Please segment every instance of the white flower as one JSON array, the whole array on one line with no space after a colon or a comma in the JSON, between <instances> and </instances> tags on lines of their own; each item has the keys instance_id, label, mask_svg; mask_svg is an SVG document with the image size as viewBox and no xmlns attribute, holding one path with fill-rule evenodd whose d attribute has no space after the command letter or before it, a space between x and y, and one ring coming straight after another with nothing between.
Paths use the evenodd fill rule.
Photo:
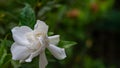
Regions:
<instances>
[{"instance_id":1,"label":"white flower","mask_svg":"<svg viewBox=\"0 0 120 68\"><path fill-rule=\"evenodd\" d=\"M52 36L48 37L47 35L48 29L48 27L43 21L37 20L37 22L35 26L34 25L34 30L33 30L30 28L26 26L16 27L15 27L11 30L12 32L13 38L15 42L13 43L11 47L12 59L15 60L20 60L20 62L31 62L33 58L39 55L39 67L41 68L45 68L48 63L47 59L46 58L45 51L46 47L52 54L55 58L60 59L64 59L66 56L64 48L60 48L54 45L57 45L59 41L59 35Z\"/></svg>"}]
</instances>

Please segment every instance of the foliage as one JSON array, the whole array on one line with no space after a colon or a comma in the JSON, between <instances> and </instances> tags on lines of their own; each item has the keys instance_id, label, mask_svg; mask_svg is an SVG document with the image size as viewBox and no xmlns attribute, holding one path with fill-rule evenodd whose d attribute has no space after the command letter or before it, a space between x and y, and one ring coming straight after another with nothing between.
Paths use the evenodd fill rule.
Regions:
<instances>
[{"instance_id":1,"label":"foliage","mask_svg":"<svg viewBox=\"0 0 120 68\"><path fill-rule=\"evenodd\" d=\"M21 25L25 25L31 27L33 27L35 22L36 22L35 19L36 21L35 16L35 14L33 10L32 9L29 4L25 4L25 8L22 9L20 16L20 21Z\"/></svg>"}]
</instances>

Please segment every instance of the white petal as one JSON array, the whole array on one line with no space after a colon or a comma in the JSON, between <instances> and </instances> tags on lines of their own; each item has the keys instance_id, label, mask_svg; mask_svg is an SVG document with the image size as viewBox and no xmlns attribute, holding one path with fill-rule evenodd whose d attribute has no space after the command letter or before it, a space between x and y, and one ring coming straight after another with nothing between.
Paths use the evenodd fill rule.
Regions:
<instances>
[{"instance_id":1,"label":"white petal","mask_svg":"<svg viewBox=\"0 0 120 68\"><path fill-rule=\"evenodd\" d=\"M37 22L34 27L34 30L37 32L43 33L47 33L48 29L48 27L43 21L37 20Z\"/></svg>"},{"instance_id":2,"label":"white petal","mask_svg":"<svg viewBox=\"0 0 120 68\"><path fill-rule=\"evenodd\" d=\"M50 44L47 48L48 48L48 50L52 53L54 57L60 60L61 59L67 58L66 57L66 56L64 48L60 48L54 45Z\"/></svg>"},{"instance_id":3,"label":"white petal","mask_svg":"<svg viewBox=\"0 0 120 68\"><path fill-rule=\"evenodd\" d=\"M44 39L43 36L42 36L38 37L38 38L41 45L42 47L44 45L44 41L43 43Z\"/></svg>"},{"instance_id":4,"label":"white petal","mask_svg":"<svg viewBox=\"0 0 120 68\"><path fill-rule=\"evenodd\" d=\"M45 52L43 52L40 54L39 61L39 68L45 68L47 66L48 62L46 58Z\"/></svg>"},{"instance_id":5,"label":"white petal","mask_svg":"<svg viewBox=\"0 0 120 68\"><path fill-rule=\"evenodd\" d=\"M23 45L24 44L28 44L28 42L25 36L25 34L32 31L33 30L26 26L22 26L20 27L15 27L11 30L12 32L13 37L14 41L18 43Z\"/></svg>"},{"instance_id":6,"label":"white petal","mask_svg":"<svg viewBox=\"0 0 120 68\"><path fill-rule=\"evenodd\" d=\"M29 50L27 47L17 44L18 43L13 43L12 47L11 45L12 58L14 60L23 60L27 58L30 54L32 51L33 50Z\"/></svg>"},{"instance_id":7,"label":"white petal","mask_svg":"<svg viewBox=\"0 0 120 68\"><path fill-rule=\"evenodd\" d=\"M59 40L60 42L60 37L59 39L60 35L53 35L55 36L50 36L48 37L50 44L54 44L54 45L58 44Z\"/></svg>"},{"instance_id":8,"label":"white petal","mask_svg":"<svg viewBox=\"0 0 120 68\"><path fill-rule=\"evenodd\" d=\"M26 62L31 62L33 58L37 56L42 53L45 49L45 46L42 46L35 51L31 53L29 57L24 61Z\"/></svg>"}]
</instances>

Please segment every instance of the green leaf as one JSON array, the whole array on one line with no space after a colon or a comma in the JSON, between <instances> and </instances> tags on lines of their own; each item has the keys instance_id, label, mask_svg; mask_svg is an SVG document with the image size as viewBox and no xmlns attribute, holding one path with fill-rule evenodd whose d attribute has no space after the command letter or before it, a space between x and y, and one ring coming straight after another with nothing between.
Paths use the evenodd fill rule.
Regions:
<instances>
[{"instance_id":1,"label":"green leaf","mask_svg":"<svg viewBox=\"0 0 120 68\"><path fill-rule=\"evenodd\" d=\"M98 59L95 60L93 59L89 56L85 56L84 59L83 64L84 62L84 68L106 68L102 60Z\"/></svg>"},{"instance_id":2,"label":"green leaf","mask_svg":"<svg viewBox=\"0 0 120 68\"><path fill-rule=\"evenodd\" d=\"M11 54L7 54L5 58L4 57L4 62L1 67L2 68L13 68L13 66L11 64L11 56L12 58ZM15 68L15 67L14 66L14 68Z\"/></svg>"},{"instance_id":3,"label":"green leaf","mask_svg":"<svg viewBox=\"0 0 120 68\"><path fill-rule=\"evenodd\" d=\"M13 68L13 66L11 66L11 59L9 59L6 63L2 65L2 68Z\"/></svg>"},{"instance_id":4,"label":"green leaf","mask_svg":"<svg viewBox=\"0 0 120 68\"><path fill-rule=\"evenodd\" d=\"M14 68L18 68L22 65L18 62L20 61L17 61L11 60L11 64Z\"/></svg>"},{"instance_id":5,"label":"green leaf","mask_svg":"<svg viewBox=\"0 0 120 68\"><path fill-rule=\"evenodd\" d=\"M48 36L50 36L54 34L54 32L48 32Z\"/></svg>"},{"instance_id":6,"label":"green leaf","mask_svg":"<svg viewBox=\"0 0 120 68\"><path fill-rule=\"evenodd\" d=\"M5 58L7 54L7 52L4 46L2 45L0 45L0 68L4 62Z\"/></svg>"},{"instance_id":7,"label":"green leaf","mask_svg":"<svg viewBox=\"0 0 120 68\"><path fill-rule=\"evenodd\" d=\"M22 63L20 67L21 68L39 68L39 56L36 56L38 57L33 58L32 62L28 63Z\"/></svg>"},{"instance_id":8,"label":"green leaf","mask_svg":"<svg viewBox=\"0 0 120 68\"><path fill-rule=\"evenodd\" d=\"M68 48L73 47L71 46L78 44L76 42L72 41L60 41L59 45L64 48Z\"/></svg>"},{"instance_id":9,"label":"green leaf","mask_svg":"<svg viewBox=\"0 0 120 68\"><path fill-rule=\"evenodd\" d=\"M32 29L34 25L36 20L35 17L35 12L34 11L29 4L25 4L25 7L23 8L21 13L20 14L20 23L21 25L25 25L31 27Z\"/></svg>"}]
</instances>

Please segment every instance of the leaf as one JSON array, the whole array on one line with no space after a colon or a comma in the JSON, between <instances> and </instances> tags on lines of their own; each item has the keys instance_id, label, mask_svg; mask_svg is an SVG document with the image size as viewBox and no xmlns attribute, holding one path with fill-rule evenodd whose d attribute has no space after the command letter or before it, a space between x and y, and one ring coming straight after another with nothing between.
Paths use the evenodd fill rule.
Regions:
<instances>
[{"instance_id":1,"label":"leaf","mask_svg":"<svg viewBox=\"0 0 120 68\"><path fill-rule=\"evenodd\" d=\"M9 55L7 51L7 47L11 45L11 41L7 40L1 40L0 47L0 68L7 68L2 66L7 63L9 59L10 61L11 59L11 55ZM5 65L5 66L6 66L7 65Z\"/></svg>"},{"instance_id":2,"label":"leaf","mask_svg":"<svg viewBox=\"0 0 120 68\"><path fill-rule=\"evenodd\" d=\"M21 13L20 14L20 23L21 25L25 25L31 27L32 29L34 25L36 20L35 17L35 12L34 11L29 4L25 4L25 7L23 8Z\"/></svg>"},{"instance_id":3,"label":"leaf","mask_svg":"<svg viewBox=\"0 0 120 68\"><path fill-rule=\"evenodd\" d=\"M3 63L2 68L13 68L13 66L11 66L11 59L9 60L4 64Z\"/></svg>"},{"instance_id":4,"label":"leaf","mask_svg":"<svg viewBox=\"0 0 120 68\"><path fill-rule=\"evenodd\" d=\"M84 68L106 68L102 60L98 59L95 60L93 59L89 56L85 56L83 60L84 66Z\"/></svg>"},{"instance_id":5,"label":"leaf","mask_svg":"<svg viewBox=\"0 0 120 68\"><path fill-rule=\"evenodd\" d=\"M6 48L11 47L11 46L13 43L13 41L9 40L4 40L3 43Z\"/></svg>"},{"instance_id":6,"label":"leaf","mask_svg":"<svg viewBox=\"0 0 120 68\"><path fill-rule=\"evenodd\" d=\"M0 45L0 68L4 62L6 55L7 57L7 52L4 46L2 45Z\"/></svg>"},{"instance_id":7,"label":"leaf","mask_svg":"<svg viewBox=\"0 0 120 68\"><path fill-rule=\"evenodd\" d=\"M72 41L60 41L59 45L64 48L68 48L73 47L71 46L78 44L76 42Z\"/></svg>"},{"instance_id":8,"label":"leaf","mask_svg":"<svg viewBox=\"0 0 120 68\"><path fill-rule=\"evenodd\" d=\"M11 64L14 68L18 68L22 65L18 62L20 61L17 61L11 60Z\"/></svg>"},{"instance_id":9,"label":"leaf","mask_svg":"<svg viewBox=\"0 0 120 68\"><path fill-rule=\"evenodd\" d=\"M40 68L38 66L40 65L38 63L40 62L38 61L39 59L38 55L37 57L33 58L32 62L28 63L22 63L20 67L21 68Z\"/></svg>"},{"instance_id":10,"label":"leaf","mask_svg":"<svg viewBox=\"0 0 120 68\"><path fill-rule=\"evenodd\" d=\"M54 34L54 32L48 32L48 36L50 36Z\"/></svg>"},{"instance_id":11,"label":"leaf","mask_svg":"<svg viewBox=\"0 0 120 68\"><path fill-rule=\"evenodd\" d=\"M13 68L13 66L11 64L11 56L12 58L11 54L7 54L5 58L4 57L4 62L1 67L2 68ZM15 67L14 66L14 68L15 68Z\"/></svg>"}]
</instances>

